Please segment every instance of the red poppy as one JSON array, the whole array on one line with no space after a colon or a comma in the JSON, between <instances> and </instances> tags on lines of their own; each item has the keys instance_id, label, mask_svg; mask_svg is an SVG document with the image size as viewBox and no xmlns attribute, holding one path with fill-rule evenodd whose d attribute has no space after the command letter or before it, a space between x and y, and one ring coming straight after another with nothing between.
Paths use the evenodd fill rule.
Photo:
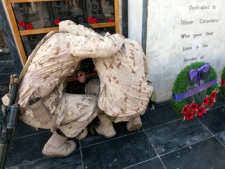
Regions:
<instances>
[{"instance_id":1,"label":"red poppy","mask_svg":"<svg viewBox=\"0 0 225 169\"><path fill-rule=\"evenodd\" d=\"M109 22L114 22L114 19L113 18L109 18L108 21Z\"/></svg>"},{"instance_id":2,"label":"red poppy","mask_svg":"<svg viewBox=\"0 0 225 169\"><path fill-rule=\"evenodd\" d=\"M93 22L93 19L90 17L88 17L88 22L91 23Z\"/></svg>"},{"instance_id":3,"label":"red poppy","mask_svg":"<svg viewBox=\"0 0 225 169\"><path fill-rule=\"evenodd\" d=\"M27 30L29 30L33 29L33 26L31 24L27 24L26 27Z\"/></svg>"},{"instance_id":4,"label":"red poppy","mask_svg":"<svg viewBox=\"0 0 225 169\"><path fill-rule=\"evenodd\" d=\"M210 99L209 106L212 107L214 105L215 101L215 99Z\"/></svg>"},{"instance_id":5,"label":"red poppy","mask_svg":"<svg viewBox=\"0 0 225 169\"><path fill-rule=\"evenodd\" d=\"M189 112L190 108L190 106L189 105L185 105L182 110L182 114L185 115Z\"/></svg>"},{"instance_id":6,"label":"red poppy","mask_svg":"<svg viewBox=\"0 0 225 169\"><path fill-rule=\"evenodd\" d=\"M185 120L191 120L194 116L194 112L190 111L192 112L188 112L185 116Z\"/></svg>"},{"instance_id":7,"label":"red poppy","mask_svg":"<svg viewBox=\"0 0 225 169\"><path fill-rule=\"evenodd\" d=\"M221 86L225 86L225 79L221 79Z\"/></svg>"},{"instance_id":8,"label":"red poppy","mask_svg":"<svg viewBox=\"0 0 225 169\"><path fill-rule=\"evenodd\" d=\"M61 20L58 19L54 20L55 25L57 25L58 26L60 22L60 21Z\"/></svg>"},{"instance_id":9,"label":"red poppy","mask_svg":"<svg viewBox=\"0 0 225 169\"><path fill-rule=\"evenodd\" d=\"M190 106L190 109L194 111L198 109L199 105L198 104L193 102Z\"/></svg>"},{"instance_id":10,"label":"red poppy","mask_svg":"<svg viewBox=\"0 0 225 169\"><path fill-rule=\"evenodd\" d=\"M197 112L197 116L202 116L205 112L206 114L206 112L208 109L204 107L200 107Z\"/></svg>"},{"instance_id":11,"label":"red poppy","mask_svg":"<svg viewBox=\"0 0 225 169\"><path fill-rule=\"evenodd\" d=\"M210 96L207 95L204 100L202 105L203 107L207 106L209 102Z\"/></svg>"},{"instance_id":12,"label":"red poppy","mask_svg":"<svg viewBox=\"0 0 225 169\"><path fill-rule=\"evenodd\" d=\"M92 21L93 24L95 24L99 21L95 18L93 18Z\"/></svg>"},{"instance_id":13,"label":"red poppy","mask_svg":"<svg viewBox=\"0 0 225 169\"><path fill-rule=\"evenodd\" d=\"M210 96L210 97L212 100L216 98L218 92L215 90L214 90Z\"/></svg>"},{"instance_id":14,"label":"red poppy","mask_svg":"<svg viewBox=\"0 0 225 169\"><path fill-rule=\"evenodd\" d=\"M25 22L23 21L21 21L18 23L20 27L25 27Z\"/></svg>"}]
</instances>

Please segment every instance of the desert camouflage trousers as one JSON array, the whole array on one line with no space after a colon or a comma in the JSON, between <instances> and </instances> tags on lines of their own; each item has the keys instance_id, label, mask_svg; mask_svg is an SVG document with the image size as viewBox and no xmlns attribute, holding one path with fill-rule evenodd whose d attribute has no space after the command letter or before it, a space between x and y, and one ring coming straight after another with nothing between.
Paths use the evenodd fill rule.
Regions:
<instances>
[{"instance_id":1,"label":"desert camouflage trousers","mask_svg":"<svg viewBox=\"0 0 225 169\"><path fill-rule=\"evenodd\" d=\"M63 132L65 136L72 138L77 136L89 123L93 121L94 118L98 115L99 111L97 104L97 97L93 95L87 95L89 94L82 95L63 93L59 103L56 108L56 110L52 116L52 120L47 123L48 124L42 125L33 117L29 116L25 114L21 115L21 120L27 124L33 127L37 128L50 129L53 133L57 128L59 129Z\"/></svg>"},{"instance_id":2,"label":"desert camouflage trousers","mask_svg":"<svg viewBox=\"0 0 225 169\"><path fill-rule=\"evenodd\" d=\"M98 79L92 79L86 84L85 89L85 93L88 94L94 95L98 97L100 90L100 80ZM128 121L134 117L139 115L143 115L146 111L147 108L142 111L138 112L135 114L131 116L117 117L110 117L110 119L114 119L114 123L123 122L124 122ZM104 112L106 115L107 113L108 112ZM102 112L100 112L102 113L104 113Z\"/></svg>"}]
</instances>

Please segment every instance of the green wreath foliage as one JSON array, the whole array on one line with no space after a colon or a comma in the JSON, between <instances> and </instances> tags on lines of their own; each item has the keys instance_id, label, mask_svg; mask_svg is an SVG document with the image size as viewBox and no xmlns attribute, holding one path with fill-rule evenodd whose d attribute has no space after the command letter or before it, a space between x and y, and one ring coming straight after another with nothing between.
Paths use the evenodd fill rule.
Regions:
<instances>
[{"instance_id":1,"label":"green wreath foliage","mask_svg":"<svg viewBox=\"0 0 225 169\"><path fill-rule=\"evenodd\" d=\"M222 86L221 84L220 90L222 97L225 98L225 86ZM225 79L225 66L224 69L222 71L221 79Z\"/></svg>"},{"instance_id":2,"label":"green wreath foliage","mask_svg":"<svg viewBox=\"0 0 225 169\"><path fill-rule=\"evenodd\" d=\"M197 69L204 65L206 63L204 62L195 62L184 68L178 75L175 81L172 89L172 93L174 94L178 94L183 93L188 91L189 89L194 88L195 82L192 80L191 82L189 75L189 71L192 69ZM184 106L191 103L192 101L199 102L199 104L203 102L205 96L211 94L213 90L217 88L217 84L216 84L212 86L199 93L199 95L202 95L202 98L199 100L191 100L190 98L186 98L182 100L177 101L172 99L171 100L174 111L179 115L183 115L181 113ZM204 83L208 82L217 78L217 74L215 70L210 66L209 71L203 75L204 77Z\"/></svg>"}]
</instances>

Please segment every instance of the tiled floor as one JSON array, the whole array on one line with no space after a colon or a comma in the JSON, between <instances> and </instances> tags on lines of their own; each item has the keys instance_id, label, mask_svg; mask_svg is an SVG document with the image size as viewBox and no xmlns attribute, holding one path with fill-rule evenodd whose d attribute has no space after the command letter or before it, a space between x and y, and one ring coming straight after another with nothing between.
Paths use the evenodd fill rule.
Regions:
<instances>
[{"instance_id":1,"label":"tiled floor","mask_svg":"<svg viewBox=\"0 0 225 169\"><path fill-rule=\"evenodd\" d=\"M7 168L14 169L89 169L104 169L111 168L120 169L124 168L135 169L225 169L225 113L224 106L225 101L219 94L215 107L201 118L196 118L190 121L184 122L173 110L170 102L161 103L156 105L156 110L152 111L148 110L142 118L143 126L140 131L127 132L125 123L120 123L114 125L117 132L116 136L108 140L102 136L89 134L84 140L80 141L73 139L77 144L77 148L72 154L67 157L61 158L46 158L41 154L41 150L51 134L48 130L41 129L37 131L33 128L21 122L19 122L15 131L13 143L7 165ZM4 77L0 74L1 79Z\"/></svg>"}]
</instances>

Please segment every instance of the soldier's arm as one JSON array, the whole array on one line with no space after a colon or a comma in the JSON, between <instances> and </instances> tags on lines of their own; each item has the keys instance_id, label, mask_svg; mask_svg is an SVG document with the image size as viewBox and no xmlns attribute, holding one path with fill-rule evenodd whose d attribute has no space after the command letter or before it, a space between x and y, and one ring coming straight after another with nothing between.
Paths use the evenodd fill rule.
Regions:
<instances>
[{"instance_id":1,"label":"soldier's arm","mask_svg":"<svg viewBox=\"0 0 225 169\"><path fill-rule=\"evenodd\" d=\"M71 39L70 47L70 51L72 55L77 56L83 58L87 58L87 57L91 58L95 58L99 57L104 58L112 56L116 54L121 48L124 42L124 37L120 34L113 34L113 35L97 38L98 37L84 36L76 36L76 37Z\"/></svg>"}]
</instances>

